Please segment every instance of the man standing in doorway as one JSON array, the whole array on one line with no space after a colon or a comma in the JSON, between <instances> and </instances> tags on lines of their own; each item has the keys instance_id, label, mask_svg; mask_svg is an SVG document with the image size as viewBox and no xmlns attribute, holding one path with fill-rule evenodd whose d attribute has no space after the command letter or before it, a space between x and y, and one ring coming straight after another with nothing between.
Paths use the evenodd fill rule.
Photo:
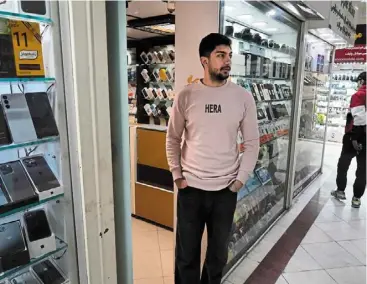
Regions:
<instances>
[{"instance_id":1,"label":"man standing in doorway","mask_svg":"<svg viewBox=\"0 0 367 284\"><path fill-rule=\"evenodd\" d=\"M362 72L357 78L358 89L356 93L352 96L350 106L350 113L348 113L347 118L346 132L343 138L343 146L341 155L339 159L337 171L337 190L333 191L331 194L338 199L344 200L346 199L345 190L347 183L347 173L352 159L356 156L357 166L356 177L353 188L354 192L354 196L352 200L352 207L359 208L361 204L360 198L363 196L366 185L366 72Z\"/></svg>"},{"instance_id":2,"label":"man standing in doorway","mask_svg":"<svg viewBox=\"0 0 367 284\"><path fill-rule=\"evenodd\" d=\"M232 52L230 39L220 34L212 33L202 39L199 49L200 60L204 70L204 77L200 82L187 86L176 96L168 127L166 147L168 161L175 184L178 188L175 278L175 284L220 284L222 276L222 270L226 264L228 255L227 244L232 224L237 198L237 191L241 189L254 169L258 157L259 147L259 135L257 123L256 106L253 97L244 89L228 80L231 69L231 62ZM200 272L201 241L205 225L207 226L208 240L208 245L206 257L202 273ZM237 139L238 130L243 134L245 151L240 159L238 150Z\"/></svg>"}]
</instances>

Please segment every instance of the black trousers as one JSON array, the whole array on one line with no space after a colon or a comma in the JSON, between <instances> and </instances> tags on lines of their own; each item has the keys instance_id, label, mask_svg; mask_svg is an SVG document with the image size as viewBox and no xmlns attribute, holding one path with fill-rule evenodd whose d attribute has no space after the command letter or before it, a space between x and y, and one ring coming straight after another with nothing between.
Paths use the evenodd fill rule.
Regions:
<instances>
[{"instance_id":1,"label":"black trousers","mask_svg":"<svg viewBox=\"0 0 367 284\"><path fill-rule=\"evenodd\" d=\"M237 200L237 194L232 192L228 189L224 189L220 191L206 191L199 189L190 187L179 190L177 204L176 254L175 265L175 284L220 284L222 276L222 271L227 262L228 252L228 241ZM201 257L201 245L202 237L205 226L207 226L208 240L208 244L206 257L202 273L200 273Z\"/></svg>"},{"instance_id":2,"label":"black trousers","mask_svg":"<svg viewBox=\"0 0 367 284\"><path fill-rule=\"evenodd\" d=\"M358 198L362 197L365 191L366 183L366 143L365 139L362 143L364 149L358 153L353 147L349 134L345 134L343 138L343 146L340 158L339 159L337 169L337 179L336 181L338 190L345 191L347 183L347 173L351 162L354 157L356 157L357 163L356 178L353 187L354 193L354 197Z\"/></svg>"}]
</instances>

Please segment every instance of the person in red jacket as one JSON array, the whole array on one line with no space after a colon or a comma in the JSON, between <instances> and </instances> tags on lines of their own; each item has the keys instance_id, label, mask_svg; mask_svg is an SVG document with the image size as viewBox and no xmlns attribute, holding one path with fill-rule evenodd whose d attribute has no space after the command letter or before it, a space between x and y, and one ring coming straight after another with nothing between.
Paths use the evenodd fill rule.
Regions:
<instances>
[{"instance_id":1,"label":"person in red jacket","mask_svg":"<svg viewBox=\"0 0 367 284\"><path fill-rule=\"evenodd\" d=\"M352 207L359 208L361 204L360 198L363 196L366 185L366 72L362 72L357 78L358 89L356 93L352 96L350 106L350 111L347 116L347 123L345 129L345 134L343 138L343 146L337 169L337 177L336 181L337 185L337 189L330 194L336 198L342 200L346 200L345 191L347 183L347 173L352 159L356 156L357 164L356 178L353 186L354 192L354 196L352 200Z\"/></svg>"}]
</instances>

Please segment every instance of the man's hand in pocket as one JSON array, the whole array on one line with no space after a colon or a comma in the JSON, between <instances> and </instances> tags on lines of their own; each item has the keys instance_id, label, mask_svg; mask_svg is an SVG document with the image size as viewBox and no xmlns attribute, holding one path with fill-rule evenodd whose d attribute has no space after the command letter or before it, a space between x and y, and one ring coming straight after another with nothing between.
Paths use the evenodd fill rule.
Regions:
<instances>
[{"instance_id":1,"label":"man's hand in pocket","mask_svg":"<svg viewBox=\"0 0 367 284\"><path fill-rule=\"evenodd\" d=\"M179 189L183 189L187 187L188 187L188 185L186 179L182 178L178 179L175 182L177 188Z\"/></svg>"}]
</instances>

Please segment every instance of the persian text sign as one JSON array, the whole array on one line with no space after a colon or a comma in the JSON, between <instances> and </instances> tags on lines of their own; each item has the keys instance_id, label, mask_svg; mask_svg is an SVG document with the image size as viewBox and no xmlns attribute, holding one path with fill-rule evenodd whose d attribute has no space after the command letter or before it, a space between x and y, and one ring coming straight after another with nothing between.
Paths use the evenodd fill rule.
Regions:
<instances>
[{"instance_id":1,"label":"persian text sign","mask_svg":"<svg viewBox=\"0 0 367 284\"><path fill-rule=\"evenodd\" d=\"M356 47L341 49L337 49L335 52L335 57L334 62L337 63L342 63L357 62L359 63L366 62L367 56L366 50L366 46L356 46Z\"/></svg>"},{"instance_id":2,"label":"persian text sign","mask_svg":"<svg viewBox=\"0 0 367 284\"><path fill-rule=\"evenodd\" d=\"M354 44L354 38L356 31L356 10L352 1L332 1L331 4L330 15L329 22L330 28L343 38L349 43Z\"/></svg>"}]
</instances>

